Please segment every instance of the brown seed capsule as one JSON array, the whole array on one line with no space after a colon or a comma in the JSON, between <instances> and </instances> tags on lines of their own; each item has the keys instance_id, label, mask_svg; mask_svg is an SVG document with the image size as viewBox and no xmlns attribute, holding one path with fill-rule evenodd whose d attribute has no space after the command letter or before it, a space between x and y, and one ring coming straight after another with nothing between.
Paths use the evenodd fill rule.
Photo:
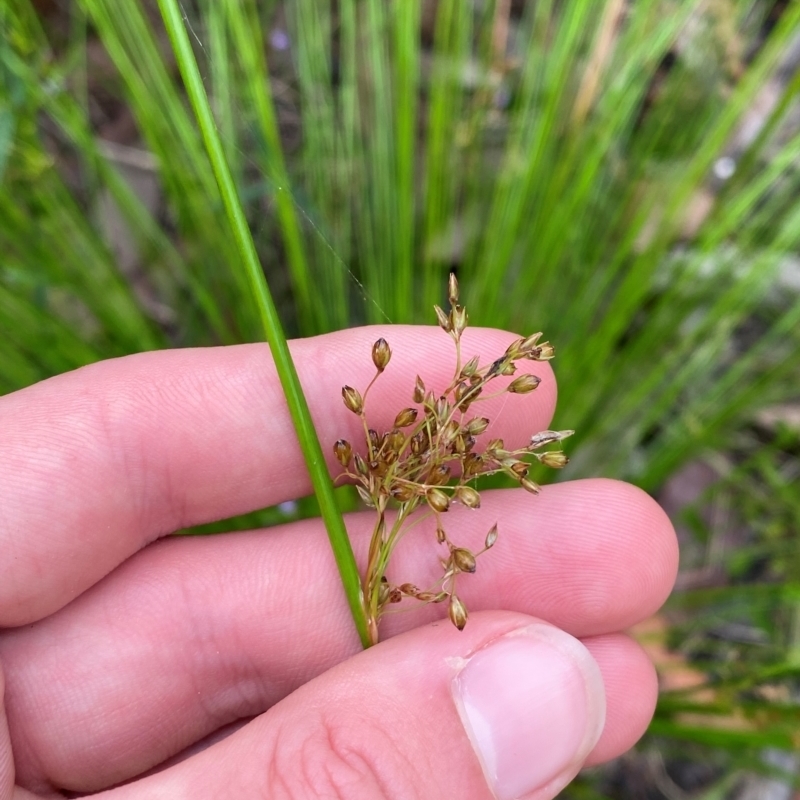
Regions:
<instances>
[{"instance_id":1,"label":"brown seed capsule","mask_svg":"<svg viewBox=\"0 0 800 800\"><path fill-rule=\"evenodd\" d=\"M451 553L453 563L459 571L467 573L475 573L477 563L474 554L466 548L454 548Z\"/></svg>"},{"instance_id":2,"label":"brown seed capsule","mask_svg":"<svg viewBox=\"0 0 800 800\"><path fill-rule=\"evenodd\" d=\"M449 276L448 285L448 297L449 303L453 306L458 303L459 295L459 291L458 282L455 273L451 272Z\"/></svg>"},{"instance_id":3,"label":"brown seed capsule","mask_svg":"<svg viewBox=\"0 0 800 800\"><path fill-rule=\"evenodd\" d=\"M422 403L425 395L425 387L423 382L419 375L417 375L413 395L413 401L416 403Z\"/></svg>"},{"instance_id":4,"label":"brown seed capsule","mask_svg":"<svg viewBox=\"0 0 800 800\"><path fill-rule=\"evenodd\" d=\"M527 491L533 494L539 494L541 490L541 487L533 481L527 478L523 478L520 483L523 488Z\"/></svg>"},{"instance_id":5,"label":"brown seed capsule","mask_svg":"<svg viewBox=\"0 0 800 800\"><path fill-rule=\"evenodd\" d=\"M483 465L483 460L480 455L473 453L467 453L462 462L462 471L465 476L479 474Z\"/></svg>"},{"instance_id":6,"label":"brown seed capsule","mask_svg":"<svg viewBox=\"0 0 800 800\"><path fill-rule=\"evenodd\" d=\"M433 592L426 591L422 592L418 592L415 596L418 600L425 602L441 602L440 595Z\"/></svg>"},{"instance_id":7,"label":"brown seed capsule","mask_svg":"<svg viewBox=\"0 0 800 800\"><path fill-rule=\"evenodd\" d=\"M454 396L457 404L461 402L464 397L468 394L471 388L468 384L463 381L456 386L454 393Z\"/></svg>"},{"instance_id":8,"label":"brown seed capsule","mask_svg":"<svg viewBox=\"0 0 800 800\"><path fill-rule=\"evenodd\" d=\"M334 453L338 461L345 467L349 464L352 456L352 449L350 443L345 440L341 439L334 444Z\"/></svg>"},{"instance_id":9,"label":"brown seed capsule","mask_svg":"<svg viewBox=\"0 0 800 800\"><path fill-rule=\"evenodd\" d=\"M529 359L539 361L545 361L550 360L554 357L555 353L553 345L548 342L545 342L540 345L538 345L530 349L527 356Z\"/></svg>"},{"instance_id":10,"label":"brown seed capsule","mask_svg":"<svg viewBox=\"0 0 800 800\"><path fill-rule=\"evenodd\" d=\"M454 497L457 501L469 508L476 509L480 507L480 495L475 489L469 486L460 486L455 492Z\"/></svg>"},{"instance_id":11,"label":"brown seed capsule","mask_svg":"<svg viewBox=\"0 0 800 800\"><path fill-rule=\"evenodd\" d=\"M415 596L419 594L419 590L414 584L408 583L404 583L398 588L402 593L409 596Z\"/></svg>"},{"instance_id":12,"label":"brown seed capsule","mask_svg":"<svg viewBox=\"0 0 800 800\"><path fill-rule=\"evenodd\" d=\"M458 630L463 630L467 622L468 616L468 612L465 605L455 594L450 596L450 601L448 607L448 615L451 621Z\"/></svg>"},{"instance_id":13,"label":"brown seed capsule","mask_svg":"<svg viewBox=\"0 0 800 800\"><path fill-rule=\"evenodd\" d=\"M447 482L450 476L451 470L449 466L444 464L439 464L432 468L427 477L427 483L435 485L442 485Z\"/></svg>"},{"instance_id":14,"label":"brown seed capsule","mask_svg":"<svg viewBox=\"0 0 800 800\"><path fill-rule=\"evenodd\" d=\"M369 463L369 470L371 474L379 478L383 477L388 470L388 466L386 462L382 459L378 460L374 460Z\"/></svg>"},{"instance_id":15,"label":"brown seed capsule","mask_svg":"<svg viewBox=\"0 0 800 800\"><path fill-rule=\"evenodd\" d=\"M484 417L476 417L469 421L466 426L468 433L475 436L482 434L488 427L490 420Z\"/></svg>"},{"instance_id":16,"label":"brown seed capsule","mask_svg":"<svg viewBox=\"0 0 800 800\"><path fill-rule=\"evenodd\" d=\"M487 535L485 541L485 548L488 549L494 545L497 540L498 536L498 530L496 522L490 530Z\"/></svg>"},{"instance_id":17,"label":"brown seed capsule","mask_svg":"<svg viewBox=\"0 0 800 800\"><path fill-rule=\"evenodd\" d=\"M508 389L510 393L526 394L536 389L541 382L541 379L536 376L529 374L523 374L516 378L509 384Z\"/></svg>"},{"instance_id":18,"label":"brown seed capsule","mask_svg":"<svg viewBox=\"0 0 800 800\"><path fill-rule=\"evenodd\" d=\"M379 372L382 372L389 363L391 356L391 351L388 344L385 339L379 338L374 344L372 350L372 359L375 366Z\"/></svg>"},{"instance_id":19,"label":"brown seed capsule","mask_svg":"<svg viewBox=\"0 0 800 800\"><path fill-rule=\"evenodd\" d=\"M555 431L547 430L534 434L531 439L528 449L533 450L548 444L565 439L574 434L573 430Z\"/></svg>"},{"instance_id":20,"label":"brown seed capsule","mask_svg":"<svg viewBox=\"0 0 800 800\"><path fill-rule=\"evenodd\" d=\"M569 460L566 454L561 451L549 451L541 454L536 454L536 456L541 463L551 468L558 469L563 468L567 464Z\"/></svg>"},{"instance_id":21,"label":"brown seed capsule","mask_svg":"<svg viewBox=\"0 0 800 800\"><path fill-rule=\"evenodd\" d=\"M342 389L342 394L344 402L347 408L355 413L360 414L363 410L363 399L360 393L355 389L349 386L344 386Z\"/></svg>"},{"instance_id":22,"label":"brown seed capsule","mask_svg":"<svg viewBox=\"0 0 800 800\"><path fill-rule=\"evenodd\" d=\"M395 419L394 424L394 428L403 428L412 424L416 421L418 414L418 410L413 408L407 408L399 412Z\"/></svg>"},{"instance_id":23,"label":"brown seed capsule","mask_svg":"<svg viewBox=\"0 0 800 800\"><path fill-rule=\"evenodd\" d=\"M437 527L437 532L436 530L437 538L437 542L442 545L446 540L446 535L445 531L441 527Z\"/></svg>"},{"instance_id":24,"label":"brown seed capsule","mask_svg":"<svg viewBox=\"0 0 800 800\"><path fill-rule=\"evenodd\" d=\"M399 453L405 442L405 438L401 431L397 430L392 430L384 436L384 446L389 452Z\"/></svg>"},{"instance_id":25,"label":"brown seed capsule","mask_svg":"<svg viewBox=\"0 0 800 800\"><path fill-rule=\"evenodd\" d=\"M526 462L519 461L511 465L511 469L515 476L521 479L526 477L529 471L529 466Z\"/></svg>"},{"instance_id":26,"label":"brown seed capsule","mask_svg":"<svg viewBox=\"0 0 800 800\"><path fill-rule=\"evenodd\" d=\"M436 304L434 307L439 325L445 332L450 333L452 330L452 324L450 319L448 315Z\"/></svg>"},{"instance_id":27,"label":"brown seed capsule","mask_svg":"<svg viewBox=\"0 0 800 800\"><path fill-rule=\"evenodd\" d=\"M393 487L390 491L390 495L399 502L406 502L412 499L416 495L412 488L407 485L401 484Z\"/></svg>"},{"instance_id":28,"label":"brown seed capsule","mask_svg":"<svg viewBox=\"0 0 800 800\"><path fill-rule=\"evenodd\" d=\"M429 439L426 431L420 431L412 437L410 443L412 454L417 455L421 455L429 449L430 445Z\"/></svg>"},{"instance_id":29,"label":"brown seed capsule","mask_svg":"<svg viewBox=\"0 0 800 800\"><path fill-rule=\"evenodd\" d=\"M432 488L427 490L426 495L426 499L430 507L437 513L443 513L447 511L449 507L449 499L446 493L439 489Z\"/></svg>"}]
</instances>

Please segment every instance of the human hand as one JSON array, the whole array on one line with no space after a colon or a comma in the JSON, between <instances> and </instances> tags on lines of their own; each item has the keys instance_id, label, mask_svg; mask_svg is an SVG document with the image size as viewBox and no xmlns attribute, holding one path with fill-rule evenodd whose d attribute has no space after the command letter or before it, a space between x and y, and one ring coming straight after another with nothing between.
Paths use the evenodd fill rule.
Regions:
<instances>
[{"instance_id":1,"label":"human hand","mask_svg":"<svg viewBox=\"0 0 800 800\"><path fill-rule=\"evenodd\" d=\"M484 492L481 511L453 507L447 517L463 542L479 542L495 520L501 533L496 545L458 589L472 615L463 633L441 619L445 609L432 605L389 617L381 625L386 641L361 653L322 523L312 519L260 532L156 540L179 528L234 515L309 493L308 478L266 345L149 353L100 363L0 398L0 627L0 661L5 677L5 716L0 718L0 800L107 790L103 798L345 798L349 800L551 798L583 764L596 764L626 751L646 729L657 697L654 670L640 648L620 631L655 612L671 589L678 560L674 534L665 514L642 491L600 478L549 486L537 498L519 490ZM388 427L421 372L427 383L446 382L452 369L452 344L437 328L355 329L293 343L293 353L325 451L340 436L356 442L359 420L340 403L341 384L362 385L371 377L370 347L380 334L389 338L395 355L369 399L374 427ZM520 447L531 433L547 427L555 402L555 382L548 364L529 364L543 382L531 396L492 399L481 409L492 421L492 434ZM395 574L423 586L437 575L435 534L421 525L410 531L395 555ZM488 360L514 338L503 331L468 329L464 348ZM373 519L367 513L351 515L347 523L358 557L364 556Z\"/></svg>"}]
</instances>

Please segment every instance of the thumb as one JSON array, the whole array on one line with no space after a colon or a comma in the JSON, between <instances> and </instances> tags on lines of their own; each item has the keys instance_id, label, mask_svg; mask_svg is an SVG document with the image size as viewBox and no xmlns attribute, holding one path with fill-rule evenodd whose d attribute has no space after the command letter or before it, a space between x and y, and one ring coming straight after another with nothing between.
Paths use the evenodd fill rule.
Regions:
<instances>
[{"instance_id":1,"label":"thumb","mask_svg":"<svg viewBox=\"0 0 800 800\"><path fill-rule=\"evenodd\" d=\"M185 798L345 798L355 800L458 797L467 800L545 800L553 797L573 778L602 733L606 702L599 668L584 646L568 634L527 616L506 612L475 613L463 633L442 622L400 635L350 659L306 685L222 742L160 773L102 795L109 800L156 797Z\"/></svg>"}]
</instances>

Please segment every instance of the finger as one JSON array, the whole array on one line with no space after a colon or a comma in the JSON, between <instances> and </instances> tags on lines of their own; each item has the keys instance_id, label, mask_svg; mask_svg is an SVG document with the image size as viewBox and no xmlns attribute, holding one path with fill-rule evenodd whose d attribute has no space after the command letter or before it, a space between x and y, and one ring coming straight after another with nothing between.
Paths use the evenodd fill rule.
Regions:
<instances>
[{"instance_id":1,"label":"finger","mask_svg":"<svg viewBox=\"0 0 800 800\"><path fill-rule=\"evenodd\" d=\"M572 778L598 740L603 728L605 707L602 677L589 652L576 640L529 617L496 612L476 616L473 626L463 633L431 626L410 632L351 659L307 685L251 724L199 755L165 771L107 794L107 800L154 795L176 797L347 797L352 800L412 797L458 797L467 800L551 799Z\"/></svg>"},{"instance_id":2,"label":"finger","mask_svg":"<svg viewBox=\"0 0 800 800\"><path fill-rule=\"evenodd\" d=\"M0 585L0 625L19 625L44 616L65 604L150 540L182 527L231 516L309 493L310 483L275 371L265 344L236 347L149 353L96 364L0 398L2 522L0 540L4 581ZM441 391L452 376L454 357L452 341L437 328L397 327L355 329L292 343L292 353L326 454L340 436L357 441L361 421L341 404L342 383L365 388L375 372L370 355L373 340L384 335L395 349L391 363L370 392L368 411L375 428L389 428L398 410L409 404L418 370L433 389ZM482 407L494 423L493 434L520 443L549 422L555 402L555 383L548 364L526 362L523 368L542 377L542 385L531 395L490 400ZM466 330L462 352L494 360L515 337L499 330Z\"/></svg>"},{"instance_id":3,"label":"finger","mask_svg":"<svg viewBox=\"0 0 800 800\"><path fill-rule=\"evenodd\" d=\"M259 713L307 681L356 652L358 644L324 533L317 521L306 521L267 532L164 541L143 551L90 592L54 616L28 628L8 632L0 642L0 655L14 689L10 712L22 741L14 747L20 764L30 765L30 779L46 776L58 786L80 769L99 779L135 775L233 719ZM472 610L501 607L546 618L583 637L628 626L657 609L674 581L676 558L674 534L666 516L644 492L618 482L595 480L549 486L538 498L519 491L487 493L481 511L447 512L463 522L463 535L481 537L495 518L503 532L496 546L458 588ZM434 535L420 528L401 553L400 574L415 578L436 563ZM365 551L370 517L357 514L349 523L358 551ZM386 630L419 625L426 609L398 615ZM441 606L426 612L442 615Z\"/></svg>"}]
</instances>

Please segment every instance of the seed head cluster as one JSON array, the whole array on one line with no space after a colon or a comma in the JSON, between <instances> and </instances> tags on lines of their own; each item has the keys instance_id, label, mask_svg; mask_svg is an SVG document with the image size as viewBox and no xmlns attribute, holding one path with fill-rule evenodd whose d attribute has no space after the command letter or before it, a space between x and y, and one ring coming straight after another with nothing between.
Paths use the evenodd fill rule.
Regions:
<instances>
[{"instance_id":1,"label":"seed head cluster","mask_svg":"<svg viewBox=\"0 0 800 800\"><path fill-rule=\"evenodd\" d=\"M482 367L477 356L462 364L461 337L469 321L466 309L459 304L458 280L451 274L448 286L450 313L435 305L439 326L455 341L456 365L452 381L439 396L428 389L418 375L409 399L414 404L399 410L389 431L379 432L369 426L364 406L370 389L391 361L391 349L385 339L377 339L372 348L372 360L377 372L363 393L350 386L342 387L344 406L361 418L365 440L361 453L343 438L332 447L345 477L354 482L362 501L377 513L363 583L365 608L372 642L378 642L378 622L389 606L410 597L425 603L448 603L448 617L459 630L464 628L469 612L455 590L459 575L476 572L477 558L494 545L498 535L496 523L489 529L482 549L476 553L451 541L443 518L454 503L476 510L481 504L480 494L472 484L477 477L502 473L517 481L525 491L538 495L540 488L528 475L533 458L551 468L563 468L569 459L560 449L538 451L571 435L573 431L543 431L534 434L526 448L507 450L502 439L492 438L481 448L478 439L489 429L490 420L475 410L483 400L503 394L528 394L537 388L541 379L527 372L514 377L519 360L547 361L554 357L554 349L549 342L540 342L541 332L516 340L494 361ZM385 573L393 550L411 523L408 518L416 511L435 520L436 542L447 550L441 561L443 573L434 586L422 589L410 583L390 584ZM503 376L513 379L495 392L490 384ZM395 507L393 517L386 512Z\"/></svg>"}]
</instances>

